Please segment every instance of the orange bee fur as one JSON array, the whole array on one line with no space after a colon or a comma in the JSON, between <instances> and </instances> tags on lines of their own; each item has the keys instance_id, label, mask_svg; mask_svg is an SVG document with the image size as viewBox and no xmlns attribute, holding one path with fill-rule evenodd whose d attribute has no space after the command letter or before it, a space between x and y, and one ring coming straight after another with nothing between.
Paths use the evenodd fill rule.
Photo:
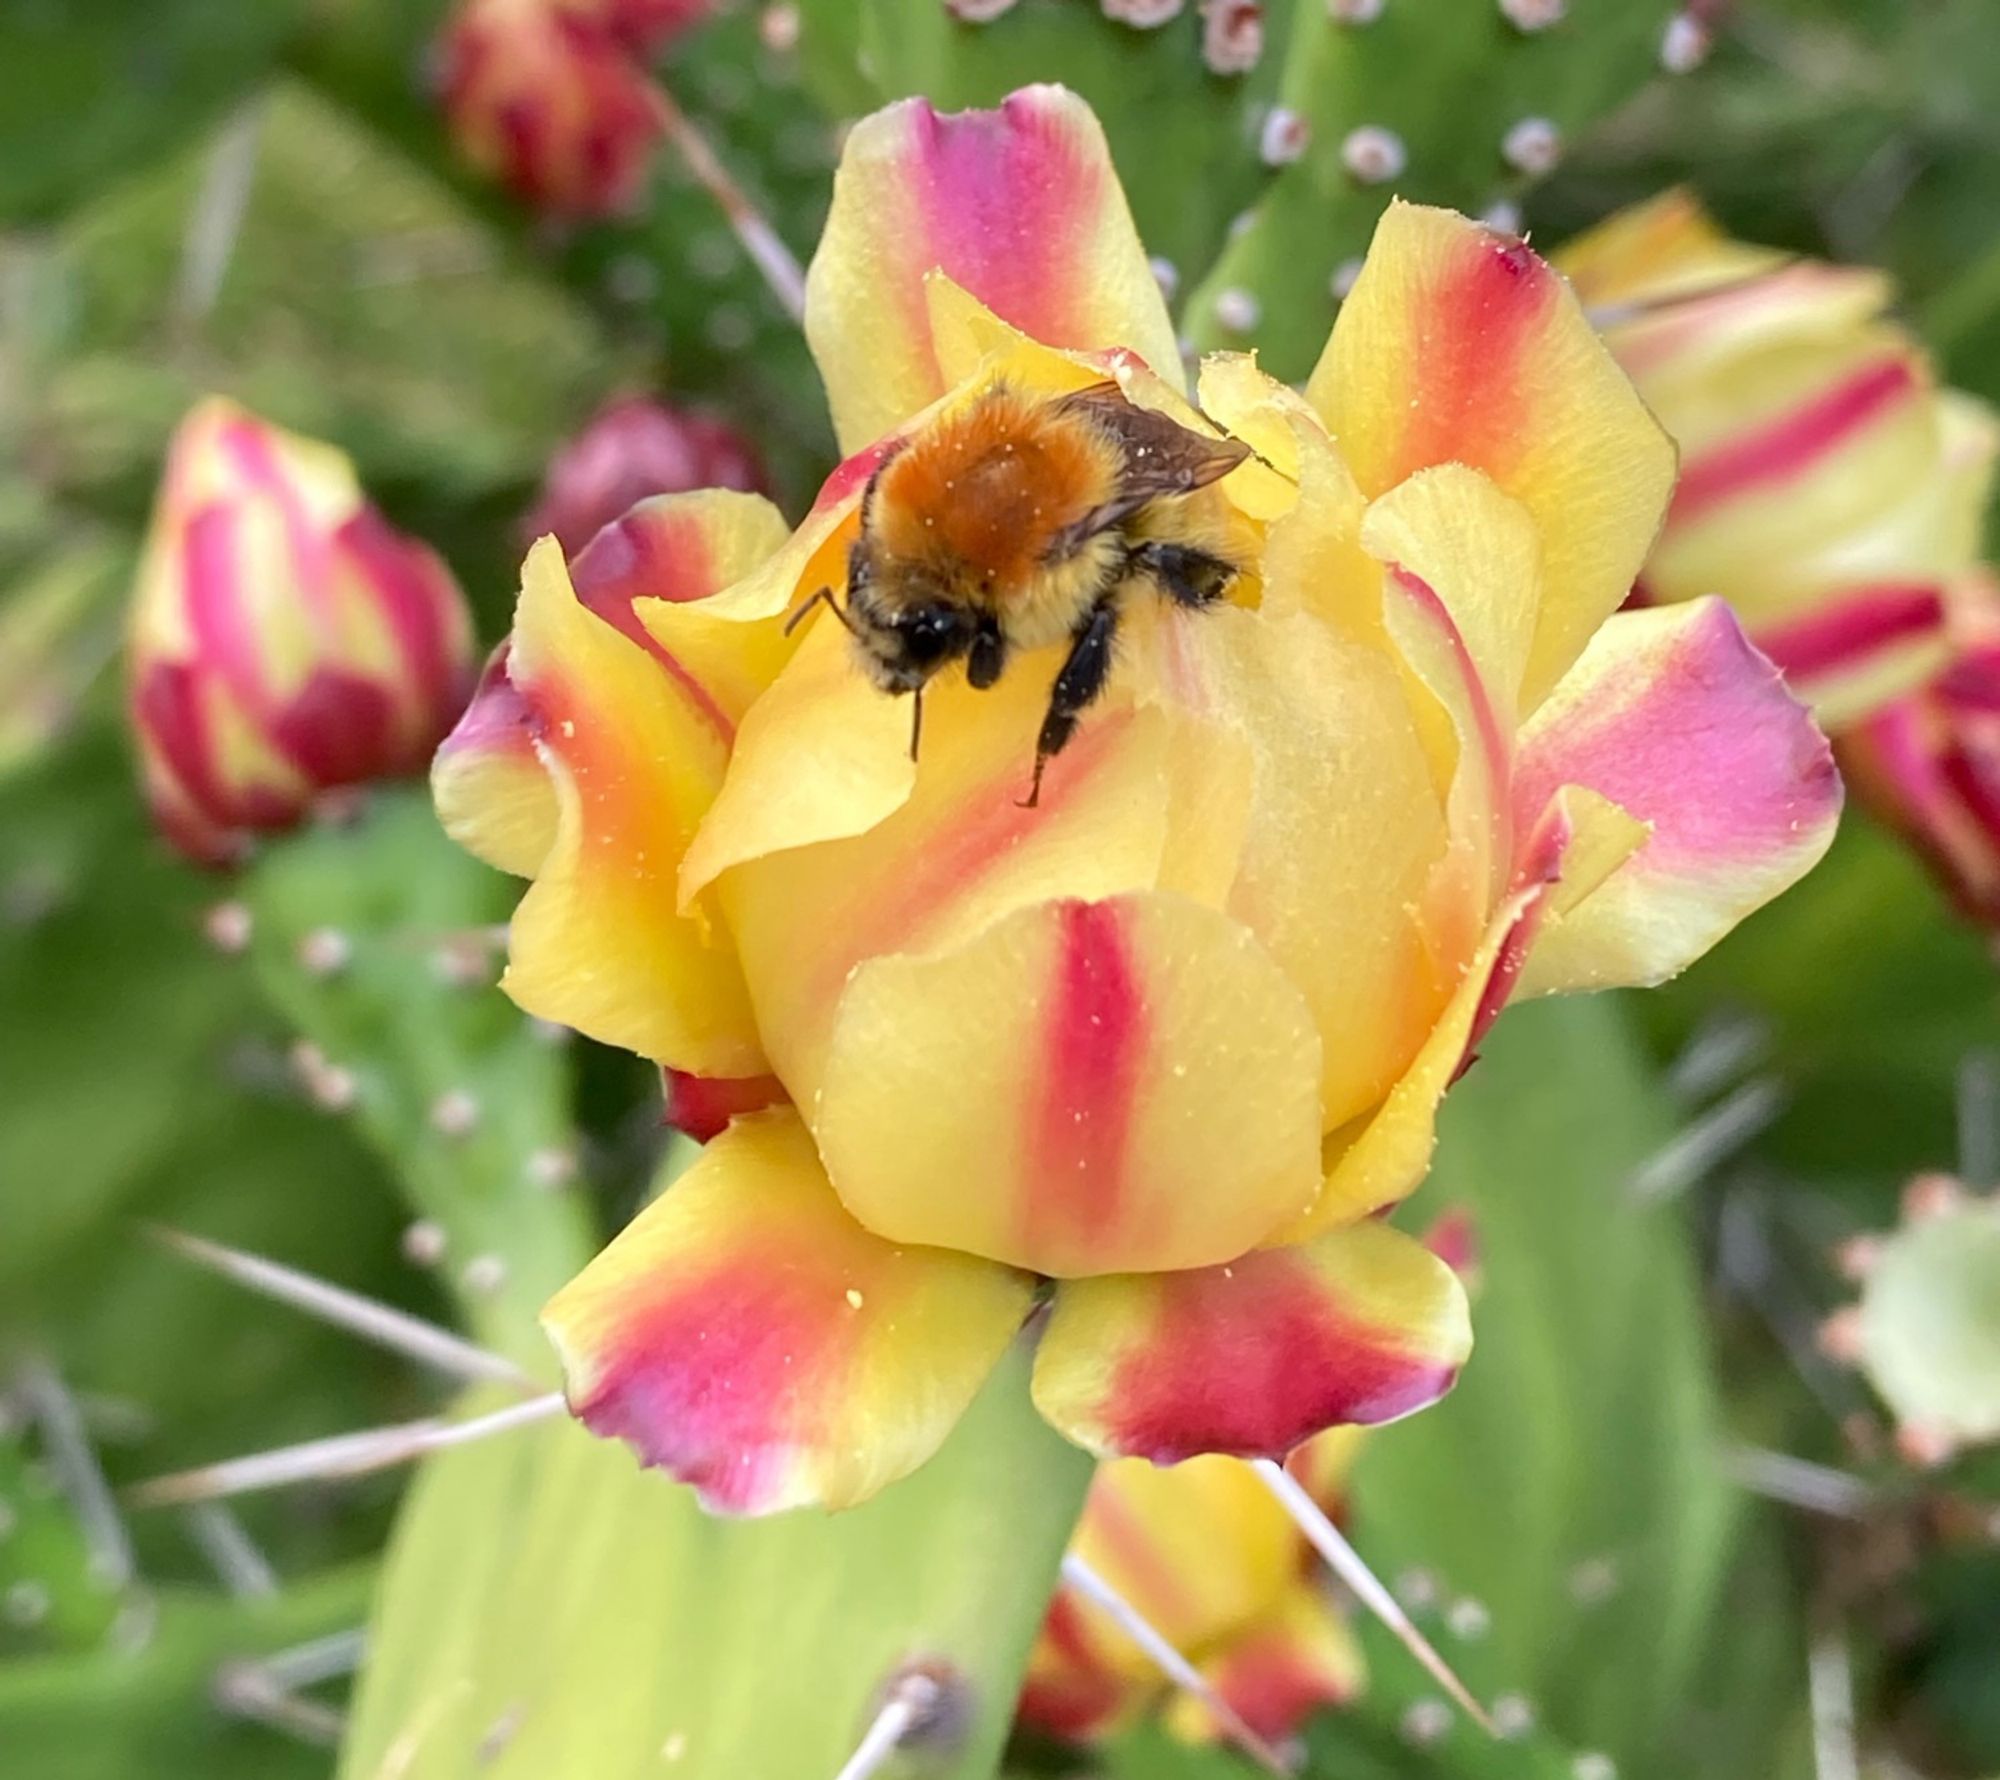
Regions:
<instances>
[{"instance_id":1,"label":"orange bee fur","mask_svg":"<svg viewBox=\"0 0 2000 1780\"><path fill-rule=\"evenodd\" d=\"M1146 586L1179 603L1198 607L1220 597L1239 572L1211 487L1251 455L1241 442L1188 429L1170 416L1135 406L1111 382L1052 397L1034 397L998 381L930 423L878 468L863 499L859 530L850 553L845 621L864 671L886 692L918 694L934 674L959 661L974 688L993 685L1011 654L1070 639L1070 653L1057 675L1038 745L1030 803L1037 797L1045 763L1063 747L1108 678L1121 606L1133 589ZM922 722L920 702L913 723L913 754Z\"/></svg>"}]
</instances>

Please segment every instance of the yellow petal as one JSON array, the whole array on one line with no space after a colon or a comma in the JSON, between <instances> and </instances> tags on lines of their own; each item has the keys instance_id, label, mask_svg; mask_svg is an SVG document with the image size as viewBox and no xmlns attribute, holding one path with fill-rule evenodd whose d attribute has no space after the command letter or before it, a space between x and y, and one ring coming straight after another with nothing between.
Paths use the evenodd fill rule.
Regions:
<instances>
[{"instance_id":1,"label":"yellow petal","mask_svg":"<svg viewBox=\"0 0 2000 1780\"><path fill-rule=\"evenodd\" d=\"M1523 245L1449 212L1396 203L1384 214L1360 279L1348 297L1306 393L1339 442L1364 493L1375 498L1420 469L1454 461L1482 471L1530 511L1543 541L1544 595L1521 699L1531 709L1629 591L1663 511L1674 473L1674 450L1601 344L1566 283Z\"/></svg>"},{"instance_id":2,"label":"yellow petal","mask_svg":"<svg viewBox=\"0 0 2000 1780\"><path fill-rule=\"evenodd\" d=\"M875 958L856 969L839 1009L813 1123L841 1198L867 1227L897 1241L934 1243L1059 1276L1202 1265L1239 1255L1310 1200L1317 1186L1319 1041L1301 997L1246 930L1213 909L1156 891L1094 903L1068 899L1018 910L953 952Z\"/></svg>"},{"instance_id":3,"label":"yellow petal","mask_svg":"<svg viewBox=\"0 0 2000 1780\"><path fill-rule=\"evenodd\" d=\"M1314 1713L1353 1701L1366 1683L1366 1665L1359 1643L1336 1602L1310 1580L1298 1578L1272 1610L1207 1656L1199 1667L1207 1682L1250 1728L1269 1741L1280 1745L1299 1735ZM1193 1693L1177 1694L1165 1714L1169 1730L1186 1741L1209 1742L1224 1734L1205 1703Z\"/></svg>"},{"instance_id":4,"label":"yellow petal","mask_svg":"<svg viewBox=\"0 0 2000 1780\"><path fill-rule=\"evenodd\" d=\"M557 832L536 880L512 919L506 989L527 1011L677 1068L713 1075L754 1075L766 1068L741 974L726 932L704 911L677 913L675 877L682 851L720 781L728 743L713 709L641 647L577 601L554 540L543 540L528 556L510 663L511 677L538 713L540 750L558 801Z\"/></svg>"},{"instance_id":5,"label":"yellow petal","mask_svg":"<svg viewBox=\"0 0 2000 1780\"><path fill-rule=\"evenodd\" d=\"M1344 640L1307 610L1275 615L1268 607L1256 612L1230 607L1202 613L1162 634L1161 697L1172 697L1245 744L1253 770L1248 795L1235 811L1244 839L1225 907L1253 932L1306 999L1321 1037L1322 1117L1336 1125L1376 1102L1407 1065L1443 1002L1412 914L1445 843L1441 812L1398 669L1382 650Z\"/></svg>"},{"instance_id":6,"label":"yellow petal","mask_svg":"<svg viewBox=\"0 0 2000 1780\"><path fill-rule=\"evenodd\" d=\"M533 877L554 843L558 825L557 799L534 745L535 716L508 674L509 647L503 643L490 659L469 706L434 758L431 776L432 797L442 825L453 840L484 862L518 876Z\"/></svg>"},{"instance_id":7,"label":"yellow petal","mask_svg":"<svg viewBox=\"0 0 2000 1780\"><path fill-rule=\"evenodd\" d=\"M1233 1636L1276 1607L1299 1569L1299 1535L1286 1512L1254 1472L1239 1460L1209 1454L1166 1468L1138 1459L1115 1460L1099 1467L1072 1542L1072 1549L1178 1650L1193 1654ZM1151 1660L1092 1605L1084 1610L1120 1667L1144 1676Z\"/></svg>"}]
</instances>

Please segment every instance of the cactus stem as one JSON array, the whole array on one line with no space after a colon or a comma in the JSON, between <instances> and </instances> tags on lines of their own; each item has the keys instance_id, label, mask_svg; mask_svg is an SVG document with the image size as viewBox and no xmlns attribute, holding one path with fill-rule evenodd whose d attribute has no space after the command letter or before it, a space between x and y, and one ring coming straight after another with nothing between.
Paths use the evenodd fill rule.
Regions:
<instances>
[{"instance_id":1,"label":"cactus stem","mask_svg":"<svg viewBox=\"0 0 2000 1780\"><path fill-rule=\"evenodd\" d=\"M83 1425L80 1408L51 1363L41 1358L30 1358L18 1369L14 1387L41 1430L45 1457L56 1482L73 1509L86 1544L91 1578L108 1590L123 1590L136 1579L137 1567L131 1540Z\"/></svg>"},{"instance_id":2,"label":"cactus stem","mask_svg":"<svg viewBox=\"0 0 2000 1780\"><path fill-rule=\"evenodd\" d=\"M1956 1101L1959 1176L1974 1193L2000 1184L2000 1061L1992 1052L1980 1051L1964 1057L1958 1072Z\"/></svg>"},{"instance_id":3,"label":"cactus stem","mask_svg":"<svg viewBox=\"0 0 2000 1780\"><path fill-rule=\"evenodd\" d=\"M211 1565L228 1594L234 1599L264 1599L279 1593L278 1579L267 1559L232 1512L220 1503L201 1503L187 1510L186 1523L192 1539Z\"/></svg>"},{"instance_id":4,"label":"cactus stem","mask_svg":"<svg viewBox=\"0 0 2000 1780\"><path fill-rule=\"evenodd\" d=\"M433 1417L310 1441L143 1481L127 1490L124 1498L134 1507L147 1508L190 1504L305 1482L351 1478L409 1463L436 1451L465 1445L561 1414L566 1405L562 1393L549 1393L463 1422Z\"/></svg>"},{"instance_id":5,"label":"cactus stem","mask_svg":"<svg viewBox=\"0 0 2000 1780\"><path fill-rule=\"evenodd\" d=\"M1780 1082L1765 1076L1746 1083L1661 1146L1632 1173L1627 1186L1635 1200L1652 1202L1674 1197L1701 1180L1767 1128L1783 1110L1787 1097Z\"/></svg>"},{"instance_id":6,"label":"cactus stem","mask_svg":"<svg viewBox=\"0 0 2000 1780\"><path fill-rule=\"evenodd\" d=\"M1491 1736L1499 1735L1490 1717L1447 1663L1307 1491L1290 1473L1271 1459L1253 1461L1255 1470L1321 1557L1354 1594L1408 1650L1470 1718Z\"/></svg>"},{"instance_id":7,"label":"cactus stem","mask_svg":"<svg viewBox=\"0 0 2000 1780\"><path fill-rule=\"evenodd\" d=\"M1862 1479L1838 1469L1791 1455L1746 1444L1731 1444L1719 1453L1720 1468L1731 1480L1748 1491L1768 1499L1835 1518L1864 1520L1876 1501L1876 1491Z\"/></svg>"},{"instance_id":8,"label":"cactus stem","mask_svg":"<svg viewBox=\"0 0 2000 1780\"><path fill-rule=\"evenodd\" d=\"M264 1296L286 1304L459 1380L499 1383L524 1392L534 1392L538 1383L510 1360L420 1318L269 1259L162 1226L150 1226L148 1233L169 1250Z\"/></svg>"},{"instance_id":9,"label":"cactus stem","mask_svg":"<svg viewBox=\"0 0 2000 1780\"><path fill-rule=\"evenodd\" d=\"M1270 1773L1289 1776L1293 1766L1250 1726L1178 1649L1081 1557L1071 1550L1061 1562L1064 1581L1105 1611L1177 1687L1198 1699L1215 1718L1228 1737Z\"/></svg>"},{"instance_id":10,"label":"cactus stem","mask_svg":"<svg viewBox=\"0 0 2000 1780\"><path fill-rule=\"evenodd\" d=\"M742 188L727 171L706 140L667 93L655 87L654 100L664 130L699 183L712 195L751 262L756 266L784 313L796 323L804 319L804 274L798 260Z\"/></svg>"}]
</instances>

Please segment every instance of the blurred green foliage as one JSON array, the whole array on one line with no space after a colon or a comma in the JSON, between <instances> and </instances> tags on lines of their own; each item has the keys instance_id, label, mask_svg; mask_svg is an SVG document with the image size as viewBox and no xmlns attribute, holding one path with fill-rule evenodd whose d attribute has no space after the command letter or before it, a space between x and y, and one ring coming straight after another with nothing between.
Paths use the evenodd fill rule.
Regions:
<instances>
[{"instance_id":1,"label":"blurred green foliage","mask_svg":"<svg viewBox=\"0 0 2000 1780\"><path fill-rule=\"evenodd\" d=\"M78 1392L111 1482L440 1407L437 1385L139 1242L144 1218L199 1230L437 1318L480 1314L398 1250L417 1209L464 1214L455 1165L499 1186L522 1145L579 1136L589 1192L456 1239L454 1254L521 1246L492 1339L522 1343L536 1285L629 1205L658 1148L643 1070L540 1049L492 991L429 977L430 937L504 914L508 893L393 807L372 883L332 835L311 835L251 886L266 918L255 960L219 955L201 933L224 884L196 879L145 831L118 725L118 614L167 431L194 394L214 387L350 451L390 514L446 551L494 637L511 603L519 519L550 450L611 392L648 387L716 403L760 442L796 512L832 459L823 406L802 347L705 194L664 154L639 215L560 231L519 212L451 156L423 72L443 1L0 0L0 1191L0 1388L30 1358ZM1482 1690L1527 1700L1536 1729L1517 1745L1409 1735L1425 1682L1373 1633L1370 1699L1313 1732L1313 1771L1352 1780L1557 1780L1599 1750L1625 1775L1789 1780L1809 1770L1805 1652L1835 1600L1873 1725L1925 1774L1963 1780L2000 1769L1993 1556L1902 1520L1842 1537L1736 1492L1716 1455L1738 1437L1849 1464L1836 1419L1869 1403L1811 1353L1812 1322L1846 1294L1827 1257L1836 1238L1888 1222L1905 1176L1955 1159L1961 1067L1997 1037L1992 961L1895 847L1854 817L1828 865L1670 990L1613 1007L1517 1010L1454 1098L1429 1207L1472 1206L1486 1256L1478 1358L1446 1406L1374 1441L1356 1484L1355 1539L1391 1575L1421 1572L1485 1612L1483 1637L1426 1622ZM1216 298L1247 290L1271 367L1301 374L1335 312L1331 280L1393 188L1475 209L1512 201L1550 238L1673 180L1690 180L1746 235L1891 265L1951 379L2000 397L2000 32L1985 0L1771 0L1741 5L1700 72L1667 80L1654 67L1663 4L1572 0L1566 27L1524 38L1485 0L1395 0L1365 29L1336 26L1321 0L1272 0L1258 67L1231 78L1203 67L1198 8L1140 34L1083 0L1025 0L990 27L961 25L931 0L801 0L796 44L747 4L672 49L661 78L801 256L818 233L839 122L896 95L985 103L1026 79L1064 79L1098 105L1150 247L1172 266L1191 338L1233 345ZM524 1614L633 1648L668 1676L645 1710L758 1711L717 1679L842 1689L843 1730L890 1614L819 1542L978 1600L993 1674L1015 1666L1071 1477L1031 1501L1020 1478L987 1477L914 1557L894 1519L785 1523L762 1539L698 1522L671 1488L562 1428L434 1465L400 1520L381 1599L373 1583L401 1486L391 1477L246 1501L239 1514L282 1584L274 1599L231 1601L182 1516L133 1517L140 1586L103 1587L32 1422L15 1416L0 1447L0 1774L37 1780L332 1773L331 1754L217 1705L221 1666L375 1618L394 1651L360 1695L356 1780L441 1663ZM1784 1096L1778 1117L1671 1199L1636 1200L1631 1179L1699 1109L1666 1068L1722 1019L1763 1034L1752 1068ZM301 1032L332 1049L477 1062L507 1137L459 1151L417 1131L451 1075L421 1076L386 1118L329 1117L301 1099L286 1057ZM1244 1771L1144 1732L1105 1756L1107 1772L1164 1780ZM1529 114L1562 127L1563 165L1538 187L1498 158L1505 127ZM1359 186L1339 148L1364 123L1406 139L1407 177ZM343 981L300 974L295 941L329 921L362 939L362 967ZM560 1448L613 1506L571 1508L537 1470ZM1280 101L1310 126L1303 154L1273 166L1261 138ZM629 1609L596 1626L572 1592L618 1585ZM519 1569L475 1589L459 1568L520 1550ZM429 1146L436 1204L409 1196L415 1146ZM1886 1573L1853 1552L1916 1542ZM796 1613L773 1633L753 1590ZM635 1521L630 1569L606 1530ZM1992 1494L1975 1461L1946 1483ZM586 1529L596 1565L564 1561Z\"/></svg>"}]
</instances>

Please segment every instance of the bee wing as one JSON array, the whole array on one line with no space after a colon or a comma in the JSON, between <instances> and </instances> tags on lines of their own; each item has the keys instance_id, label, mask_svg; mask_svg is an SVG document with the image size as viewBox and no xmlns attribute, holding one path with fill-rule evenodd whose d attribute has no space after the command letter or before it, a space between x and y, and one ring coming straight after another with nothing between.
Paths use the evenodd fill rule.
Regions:
<instances>
[{"instance_id":1,"label":"bee wing","mask_svg":"<svg viewBox=\"0 0 2000 1780\"><path fill-rule=\"evenodd\" d=\"M1085 418L1116 441L1122 451L1123 465L1116 494L1059 534L1049 553L1051 561L1072 553L1088 539L1120 523L1154 499L1190 494L1215 482L1253 455L1250 447L1240 441L1197 433L1166 415L1137 406L1126 399L1115 383L1107 381L1062 398L1061 407Z\"/></svg>"}]
</instances>

